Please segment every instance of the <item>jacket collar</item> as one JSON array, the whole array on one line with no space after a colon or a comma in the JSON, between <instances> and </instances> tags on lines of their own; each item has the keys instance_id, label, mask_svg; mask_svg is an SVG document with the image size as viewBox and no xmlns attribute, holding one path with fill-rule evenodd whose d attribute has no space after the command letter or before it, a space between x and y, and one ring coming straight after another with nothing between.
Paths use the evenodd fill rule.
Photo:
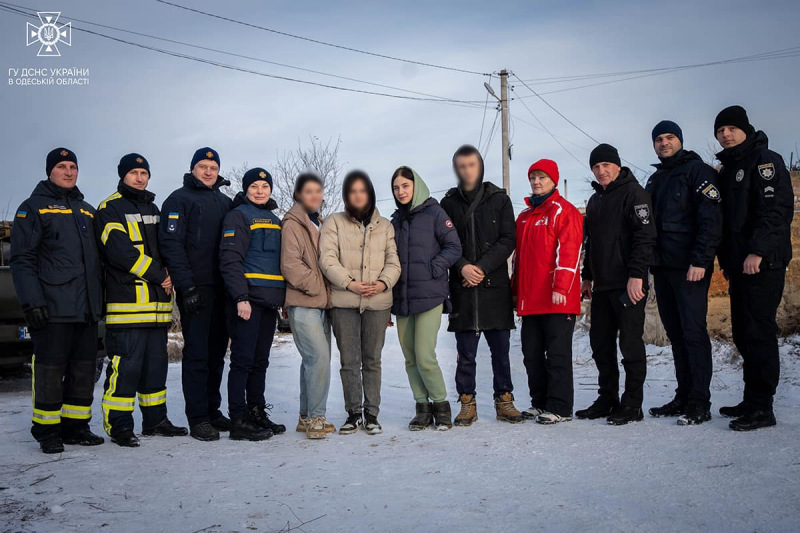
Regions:
<instances>
[{"instance_id":1,"label":"jacket collar","mask_svg":"<svg viewBox=\"0 0 800 533\"><path fill-rule=\"evenodd\" d=\"M768 148L768 136L761 130L757 131L753 130L748 135L744 142L734 147L724 149L716 154L717 159L724 165L728 165L743 160L751 154L757 151Z\"/></svg>"},{"instance_id":2,"label":"jacket collar","mask_svg":"<svg viewBox=\"0 0 800 533\"><path fill-rule=\"evenodd\" d=\"M305 208L300 203L295 202L284 217L284 220L291 219L300 224L308 233L312 243L316 247L318 247L313 236L314 234L319 232L320 228L317 228L309 218ZM320 226L323 224L323 217L319 216Z\"/></svg>"},{"instance_id":3,"label":"jacket collar","mask_svg":"<svg viewBox=\"0 0 800 533\"><path fill-rule=\"evenodd\" d=\"M147 190L139 190L126 185L121 179L118 184L117 190L124 198L137 203L149 203L153 202L155 198L155 194Z\"/></svg>"},{"instance_id":4,"label":"jacket collar","mask_svg":"<svg viewBox=\"0 0 800 533\"><path fill-rule=\"evenodd\" d=\"M65 189L55 185L50 179L46 179L39 182L35 188L33 194L38 195L45 196L57 199L72 199L80 201L84 200L84 196L78 188L77 185L71 189Z\"/></svg>"},{"instance_id":5,"label":"jacket collar","mask_svg":"<svg viewBox=\"0 0 800 533\"><path fill-rule=\"evenodd\" d=\"M604 189L597 181L593 181L591 184L595 191L601 195L610 193L621 187L637 181L635 177L628 167L622 167L619 176Z\"/></svg>"},{"instance_id":6,"label":"jacket collar","mask_svg":"<svg viewBox=\"0 0 800 533\"><path fill-rule=\"evenodd\" d=\"M240 192L234 197L233 201L232 208L235 208L241 205L247 205L252 206L259 209L266 210L273 210L278 208L278 204L272 197L264 204L255 204L248 199L244 192Z\"/></svg>"},{"instance_id":7,"label":"jacket collar","mask_svg":"<svg viewBox=\"0 0 800 533\"><path fill-rule=\"evenodd\" d=\"M193 189L206 190L219 190L220 187L231 185L230 181L219 175L216 182L212 187L209 187L203 183L190 172L185 174L184 175L184 187Z\"/></svg>"},{"instance_id":8,"label":"jacket collar","mask_svg":"<svg viewBox=\"0 0 800 533\"><path fill-rule=\"evenodd\" d=\"M668 158L659 158L660 162L656 164L650 165L659 170L669 170L693 160L702 161L702 158L696 153L690 150L681 149L674 155Z\"/></svg>"},{"instance_id":9,"label":"jacket collar","mask_svg":"<svg viewBox=\"0 0 800 533\"><path fill-rule=\"evenodd\" d=\"M538 207L542 207L551 203L561 198L558 189L554 188L550 194L546 197L542 203L537 206L534 206L531 196L526 196L524 200L526 205L531 209L535 209Z\"/></svg>"}]
</instances>

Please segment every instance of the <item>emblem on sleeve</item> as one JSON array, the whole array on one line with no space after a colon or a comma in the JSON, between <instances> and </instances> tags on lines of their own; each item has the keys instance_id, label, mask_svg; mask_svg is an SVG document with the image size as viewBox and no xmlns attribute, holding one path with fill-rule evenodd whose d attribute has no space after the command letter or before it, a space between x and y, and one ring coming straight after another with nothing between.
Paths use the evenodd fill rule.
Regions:
<instances>
[{"instance_id":1,"label":"emblem on sleeve","mask_svg":"<svg viewBox=\"0 0 800 533\"><path fill-rule=\"evenodd\" d=\"M774 163L768 163L757 166L759 174L763 179L768 180L772 179L775 174Z\"/></svg>"},{"instance_id":2,"label":"emblem on sleeve","mask_svg":"<svg viewBox=\"0 0 800 533\"><path fill-rule=\"evenodd\" d=\"M637 217L641 220L642 224L649 224L650 220L650 210L647 204L634 205L634 211Z\"/></svg>"},{"instance_id":3,"label":"emblem on sleeve","mask_svg":"<svg viewBox=\"0 0 800 533\"><path fill-rule=\"evenodd\" d=\"M737 182L741 182L743 180L744 176L744 171L743 169L739 169L736 174L735 178Z\"/></svg>"},{"instance_id":4,"label":"emblem on sleeve","mask_svg":"<svg viewBox=\"0 0 800 533\"><path fill-rule=\"evenodd\" d=\"M704 190L703 188L702 194L708 198L715 201L720 199L720 194L717 188L713 184L709 184Z\"/></svg>"},{"instance_id":5,"label":"emblem on sleeve","mask_svg":"<svg viewBox=\"0 0 800 533\"><path fill-rule=\"evenodd\" d=\"M452 228L454 227L452 222L449 219L445 221L445 226L448 228Z\"/></svg>"}]
</instances>

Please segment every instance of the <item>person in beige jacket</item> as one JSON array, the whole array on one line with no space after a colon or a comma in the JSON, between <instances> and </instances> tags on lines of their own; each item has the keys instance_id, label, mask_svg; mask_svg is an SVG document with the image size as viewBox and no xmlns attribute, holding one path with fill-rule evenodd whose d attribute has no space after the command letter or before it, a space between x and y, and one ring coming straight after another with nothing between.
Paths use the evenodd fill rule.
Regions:
<instances>
[{"instance_id":1,"label":"person in beige jacket","mask_svg":"<svg viewBox=\"0 0 800 533\"><path fill-rule=\"evenodd\" d=\"M400 266L392 223L378 212L373 184L365 172L357 170L346 175L342 188L345 211L331 215L322 226L320 242L320 267L331 286L331 320L341 360L341 374L347 420L340 428L339 434L353 434L363 427L368 434L381 434L382 429L378 421L381 381L381 356L393 301L392 290L400 275Z\"/></svg>"},{"instance_id":2,"label":"person in beige jacket","mask_svg":"<svg viewBox=\"0 0 800 533\"><path fill-rule=\"evenodd\" d=\"M328 309L330 305L329 289L318 264L319 250L319 228L322 222L319 212L323 199L323 183L317 175L305 173L298 176L294 191L294 204L284 217L281 235L281 271L286 283L286 297L284 307L287 313L295 344L302 358L300 373L300 410L297 431L306 433L308 438L320 439L336 430L334 426L326 421L325 415L330 383L331 341Z\"/></svg>"}]
</instances>

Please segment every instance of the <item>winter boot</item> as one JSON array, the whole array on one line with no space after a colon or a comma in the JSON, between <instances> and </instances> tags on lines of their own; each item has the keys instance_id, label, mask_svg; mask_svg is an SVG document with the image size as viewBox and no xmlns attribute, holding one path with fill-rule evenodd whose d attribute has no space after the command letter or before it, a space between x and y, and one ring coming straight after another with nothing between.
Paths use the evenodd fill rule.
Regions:
<instances>
[{"instance_id":1,"label":"winter boot","mask_svg":"<svg viewBox=\"0 0 800 533\"><path fill-rule=\"evenodd\" d=\"M377 419L377 416L371 414L367 412L364 415L365 422L364 423L365 432L370 435L374 435L382 433L382 428Z\"/></svg>"},{"instance_id":2,"label":"winter boot","mask_svg":"<svg viewBox=\"0 0 800 533\"><path fill-rule=\"evenodd\" d=\"M112 437L111 441L122 447L139 447L140 443L138 439L135 435L132 429L127 429L127 428L119 431L116 435Z\"/></svg>"},{"instance_id":3,"label":"winter boot","mask_svg":"<svg viewBox=\"0 0 800 533\"><path fill-rule=\"evenodd\" d=\"M774 426L777 424L773 410L749 410L744 415L730 422L729 427L735 431L752 431L758 429Z\"/></svg>"},{"instance_id":4,"label":"winter boot","mask_svg":"<svg viewBox=\"0 0 800 533\"><path fill-rule=\"evenodd\" d=\"M296 432L306 433L310 419L307 415L300 414L298 420L296 428ZM324 427L326 433L334 433L336 430L335 426L331 423L326 421L325 420Z\"/></svg>"},{"instance_id":5,"label":"winter boot","mask_svg":"<svg viewBox=\"0 0 800 533\"><path fill-rule=\"evenodd\" d=\"M266 405L260 405L252 407L249 412L252 421L257 425L265 429L269 429L274 435L282 434L286 432L286 425L278 424L270 420L268 414L271 410L273 406L269 404Z\"/></svg>"},{"instance_id":6,"label":"winter boot","mask_svg":"<svg viewBox=\"0 0 800 533\"><path fill-rule=\"evenodd\" d=\"M245 415L231 416L230 439L235 440L260 441L267 440L273 436L272 430L259 426L256 421L249 416Z\"/></svg>"},{"instance_id":7,"label":"winter boot","mask_svg":"<svg viewBox=\"0 0 800 533\"><path fill-rule=\"evenodd\" d=\"M219 431L213 427L210 423L206 421L190 426L190 436L201 441L214 441L219 440L220 436Z\"/></svg>"},{"instance_id":8,"label":"winter boot","mask_svg":"<svg viewBox=\"0 0 800 533\"><path fill-rule=\"evenodd\" d=\"M188 430L184 427L174 426L169 419L166 418L155 427L143 430L142 433L145 436L160 436L169 437L184 436L188 435Z\"/></svg>"},{"instance_id":9,"label":"winter boot","mask_svg":"<svg viewBox=\"0 0 800 533\"><path fill-rule=\"evenodd\" d=\"M451 407L449 401L445 401L439 402L433 402L433 407L432 409L435 428L441 431L445 431L451 429L453 425L452 420Z\"/></svg>"},{"instance_id":10,"label":"winter boot","mask_svg":"<svg viewBox=\"0 0 800 533\"><path fill-rule=\"evenodd\" d=\"M51 436L39 441L39 444L42 452L46 454L53 454L60 453L64 452L64 445L62 440L60 436Z\"/></svg>"},{"instance_id":11,"label":"winter boot","mask_svg":"<svg viewBox=\"0 0 800 533\"><path fill-rule=\"evenodd\" d=\"M575 412L575 416L580 419L587 419L591 420L609 417L620 403L618 401L614 402L610 402L603 398L599 398L589 407Z\"/></svg>"},{"instance_id":12,"label":"winter boot","mask_svg":"<svg viewBox=\"0 0 800 533\"><path fill-rule=\"evenodd\" d=\"M607 419L607 424L616 426L625 425L632 422L643 421L643 413L641 408L637 408L623 405L613 411L613 412Z\"/></svg>"},{"instance_id":13,"label":"winter boot","mask_svg":"<svg viewBox=\"0 0 800 533\"><path fill-rule=\"evenodd\" d=\"M416 402L416 416L409 422L409 429L412 431L416 431L423 430L432 425L433 421L432 406L430 402Z\"/></svg>"},{"instance_id":14,"label":"winter boot","mask_svg":"<svg viewBox=\"0 0 800 533\"><path fill-rule=\"evenodd\" d=\"M455 418L454 425L459 426L471 426L478 418L475 395L461 394L458 401L461 403L460 413Z\"/></svg>"},{"instance_id":15,"label":"winter boot","mask_svg":"<svg viewBox=\"0 0 800 533\"><path fill-rule=\"evenodd\" d=\"M358 412L349 412L348 417L343 425L340 427L339 432L340 435L347 435L356 433L363 425L363 421L362 414Z\"/></svg>"},{"instance_id":16,"label":"winter boot","mask_svg":"<svg viewBox=\"0 0 800 533\"><path fill-rule=\"evenodd\" d=\"M220 432L227 432L231 430L232 424L231 420L227 417L220 413L218 416L212 417L210 421L210 425Z\"/></svg>"},{"instance_id":17,"label":"winter boot","mask_svg":"<svg viewBox=\"0 0 800 533\"><path fill-rule=\"evenodd\" d=\"M545 410L538 407L532 406L522 412L523 417L528 420L534 420L540 415L545 413Z\"/></svg>"},{"instance_id":18,"label":"winter boot","mask_svg":"<svg viewBox=\"0 0 800 533\"><path fill-rule=\"evenodd\" d=\"M312 439L322 439L326 437L329 432L325 429L326 421L325 417L311 417L309 421L307 428L306 433L307 438Z\"/></svg>"},{"instance_id":19,"label":"winter boot","mask_svg":"<svg viewBox=\"0 0 800 533\"><path fill-rule=\"evenodd\" d=\"M667 403L659 407L649 408L649 414L653 417L659 418L660 417L677 417L685 414L687 406L685 402L681 401L677 397Z\"/></svg>"},{"instance_id":20,"label":"winter boot","mask_svg":"<svg viewBox=\"0 0 800 533\"><path fill-rule=\"evenodd\" d=\"M746 415L750 409L746 402L742 401L738 405L734 406L724 406L719 409L719 414L724 417L729 418L740 418Z\"/></svg>"},{"instance_id":21,"label":"winter boot","mask_svg":"<svg viewBox=\"0 0 800 533\"><path fill-rule=\"evenodd\" d=\"M514 424L523 423L525 419L521 413L516 408L513 403L514 398L512 393L506 392L494 398L497 420L508 422Z\"/></svg>"},{"instance_id":22,"label":"winter boot","mask_svg":"<svg viewBox=\"0 0 800 533\"><path fill-rule=\"evenodd\" d=\"M71 431L62 431L62 439L64 444L87 446L95 446L103 444L105 442L104 438L93 433L87 425Z\"/></svg>"},{"instance_id":23,"label":"winter boot","mask_svg":"<svg viewBox=\"0 0 800 533\"><path fill-rule=\"evenodd\" d=\"M686 413L678 418L677 424L683 426L698 425L711 420L711 414L709 409L703 406L700 406L696 404L689 404L686 409Z\"/></svg>"}]
</instances>

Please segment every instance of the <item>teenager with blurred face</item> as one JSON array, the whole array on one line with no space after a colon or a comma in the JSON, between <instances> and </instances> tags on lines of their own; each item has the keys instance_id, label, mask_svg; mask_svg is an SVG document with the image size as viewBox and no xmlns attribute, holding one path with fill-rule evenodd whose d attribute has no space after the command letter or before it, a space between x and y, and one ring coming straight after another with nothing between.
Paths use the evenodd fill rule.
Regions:
<instances>
[{"instance_id":1,"label":"teenager with blurred face","mask_svg":"<svg viewBox=\"0 0 800 533\"><path fill-rule=\"evenodd\" d=\"M383 432L378 417L380 407L381 371L381 354L384 344L386 328L391 317L392 290L400 275L400 264L397 252L394 229L389 220L381 216L376 206L374 187L368 175L364 171L356 170L346 174L342 187L345 210L328 217L322 227L320 241L320 266L331 287L331 321L341 360L341 375L347 418L339 430L339 434L353 434L363 427L369 435Z\"/></svg>"}]
</instances>

